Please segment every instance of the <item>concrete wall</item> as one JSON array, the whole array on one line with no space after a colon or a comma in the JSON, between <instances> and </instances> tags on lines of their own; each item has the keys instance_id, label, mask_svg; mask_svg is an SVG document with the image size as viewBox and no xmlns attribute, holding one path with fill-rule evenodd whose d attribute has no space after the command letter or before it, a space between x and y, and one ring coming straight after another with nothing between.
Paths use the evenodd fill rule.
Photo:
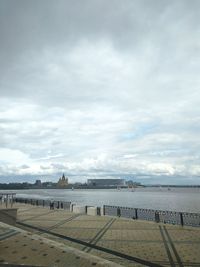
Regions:
<instances>
[{"instance_id":1,"label":"concrete wall","mask_svg":"<svg viewBox=\"0 0 200 267\"><path fill-rule=\"evenodd\" d=\"M92 216L96 216L97 214L97 207L88 207L87 210L87 214Z\"/></svg>"},{"instance_id":2,"label":"concrete wall","mask_svg":"<svg viewBox=\"0 0 200 267\"><path fill-rule=\"evenodd\" d=\"M73 208L73 212L76 213L85 214L86 212L86 208L87 207L83 206L74 205Z\"/></svg>"},{"instance_id":3,"label":"concrete wall","mask_svg":"<svg viewBox=\"0 0 200 267\"><path fill-rule=\"evenodd\" d=\"M17 209L0 209L0 221L11 225L15 225L17 216Z\"/></svg>"},{"instance_id":4,"label":"concrete wall","mask_svg":"<svg viewBox=\"0 0 200 267\"><path fill-rule=\"evenodd\" d=\"M73 212L74 207L76 204L75 203L71 203L70 206L70 212Z\"/></svg>"}]
</instances>

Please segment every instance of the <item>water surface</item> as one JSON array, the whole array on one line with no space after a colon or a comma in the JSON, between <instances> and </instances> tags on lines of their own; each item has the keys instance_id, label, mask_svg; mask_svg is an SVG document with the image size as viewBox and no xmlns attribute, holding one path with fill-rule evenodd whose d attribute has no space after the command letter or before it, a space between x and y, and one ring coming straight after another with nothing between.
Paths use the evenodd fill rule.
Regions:
<instances>
[{"instance_id":1,"label":"water surface","mask_svg":"<svg viewBox=\"0 0 200 267\"><path fill-rule=\"evenodd\" d=\"M196 212L200 213L200 188L172 188L169 190L166 188L157 188L150 187L146 188L138 188L133 192L127 189L119 190L111 189L104 190L99 189L95 190L87 189L72 190L66 189L41 189L19 190L12 190L16 192L18 197L33 198L46 199L50 199L66 201L70 201L74 203L86 205L96 205L101 206L105 204L109 205L113 205L129 207L155 209L166 210L181 211L192 212Z\"/></svg>"}]
</instances>

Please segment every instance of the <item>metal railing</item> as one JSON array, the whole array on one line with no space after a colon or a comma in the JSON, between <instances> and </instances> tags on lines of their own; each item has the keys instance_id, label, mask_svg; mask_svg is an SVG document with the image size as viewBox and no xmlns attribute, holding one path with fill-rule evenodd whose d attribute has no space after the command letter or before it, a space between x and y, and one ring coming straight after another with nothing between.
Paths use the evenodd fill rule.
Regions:
<instances>
[{"instance_id":1,"label":"metal railing","mask_svg":"<svg viewBox=\"0 0 200 267\"><path fill-rule=\"evenodd\" d=\"M47 207L58 209L66 209L64 210L70 209L70 206L71 202L59 201L55 200L57 201L46 200L40 199L35 199L19 198L15 198L15 202L18 203L31 204L31 205Z\"/></svg>"},{"instance_id":2,"label":"metal railing","mask_svg":"<svg viewBox=\"0 0 200 267\"><path fill-rule=\"evenodd\" d=\"M189 226L193 226L200 227L200 214L196 213L179 212L171 211L154 210L150 209L132 208L126 207L114 206L104 205L103 208L103 214L106 215L122 217L142 220L146 220L165 223Z\"/></svg>"},{"instance_id":3,"label":"metal railing","mask_svg":"<svg viewBox=\"0 0 200 267\"><path fill-rule=\"evenodd\" d=\"M7 209L9 205L12 209L13 205L14 198L16 195L16 193L8 192L4 193L0 193L0 203L2 207L3 205L4 204Z\"/></svg>"},{"instance_id":4,"label":"metal railing","mask_svg":"<svg viewBox=\"0 0 200 267\"><path fill-rule=\"evenodd\" d=\"M116 206L103 205L103 210L102 214L104 215L115 216L137 220L145 220L166 223L171 224L200 227L200 214L198 213L179 212L173 211L167 211L148 209L135 208ZM22 203L29 204L37 206L49 207L55 209L62 209L69 210L70 208L71 202L60 201L56 200L55 201L49 200L37 199L17 198L14 199L16 203ZM100 216L100 212L98 209L98 213Z\"/></svg>"}]
</instances>

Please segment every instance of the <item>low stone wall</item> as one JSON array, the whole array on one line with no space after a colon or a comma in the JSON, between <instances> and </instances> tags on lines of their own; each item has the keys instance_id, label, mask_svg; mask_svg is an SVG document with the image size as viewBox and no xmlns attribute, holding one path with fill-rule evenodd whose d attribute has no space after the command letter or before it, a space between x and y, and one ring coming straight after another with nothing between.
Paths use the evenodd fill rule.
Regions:
<instances>
[{"instance_id":1,"label":"low stone wall","mask_svg":"<svg viewBox=\"0 0 200 267\"><path fill-rule=\"evenodd\" d=\"M99 215L97 213L97 207L88 207L87 210L87 214L93 216Z\"/></svg>"},{"instance_id":2,"label":"low stone wall","mask_svg":"<svg viewBox=\"0 0 200 267\"><path fill-rule=\"evenodd\" d=\"M6 223L11 225L15 225L17 216L17 209L13 208L11 209L0 209L0 222Z\"/></svg>"},{"instance_id":3,"label":"low stone wall","mask_svg":"<svg viewBox=\"0 0 200 267\"><path fill-rule=\"evenodd\" d=\"M78 213L85 214L86 212L86 206L82 206L74 205L73 207L73 211L74 213Z\"/></svg>"}]
</instances>

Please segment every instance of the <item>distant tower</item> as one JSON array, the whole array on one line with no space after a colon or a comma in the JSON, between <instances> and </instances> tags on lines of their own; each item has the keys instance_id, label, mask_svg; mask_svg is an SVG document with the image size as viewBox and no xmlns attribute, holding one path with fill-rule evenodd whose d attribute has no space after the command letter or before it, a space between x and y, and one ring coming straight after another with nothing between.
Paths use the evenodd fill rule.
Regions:
<instances>
[{"instance_id":1,"label":"distant tower","mask_svg":"<svg viewBox=\"0 0 200 267\"><path fill-rule=\"evenodd\" d=\"M42 184L41 180L36 180L35 183L36 186L40 187Z\"/></svg>"},{"instance_id":2,"label":"distant tower","mask_svg":"<svg viewBox=\"0 0 200 267\"><path fill-rule=\"evenodd\" d=\"M67 187L68 183L68 178L65 178L64 172L61 178L60 178L57 184L58 189L59 188L63 188Z\"/></svg>"}]
</instances>

